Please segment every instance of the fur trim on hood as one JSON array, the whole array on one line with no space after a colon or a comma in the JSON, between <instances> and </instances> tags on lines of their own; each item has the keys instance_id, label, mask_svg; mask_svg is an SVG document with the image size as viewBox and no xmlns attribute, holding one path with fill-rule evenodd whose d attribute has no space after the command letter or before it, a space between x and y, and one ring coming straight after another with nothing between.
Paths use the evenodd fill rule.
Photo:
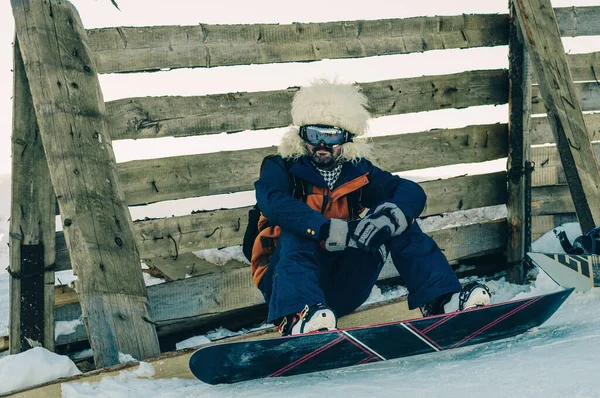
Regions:
<instances>
[{"instance_id":1,"label":"fur trim on hood","mask_svg":"<svg viewBox=\"0 0 600 398\"><path fill-rule=\"evenodd\" d=\"M367 105L367 99L361 92L360 87L355 85L335 83L323 79L315 81L311 86L301 88L295 95L292 104L291 114L293 124L283 136L278 149L279 154L283 157L299 157L307 154L305 142L299 137L299 126L307 124L324 124L343 128L354 134L354 142L343 144L341 159L348 160L369 156L370 146L365 136L367 132L370 115L366 109Z\"/></svg>"}]
</instances>

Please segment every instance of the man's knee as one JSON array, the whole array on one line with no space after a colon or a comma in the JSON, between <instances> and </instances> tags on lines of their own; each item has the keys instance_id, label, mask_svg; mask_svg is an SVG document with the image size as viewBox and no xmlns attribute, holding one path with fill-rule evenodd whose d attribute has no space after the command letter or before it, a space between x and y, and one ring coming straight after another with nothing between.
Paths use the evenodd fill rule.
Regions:
<instances>
[{"instance_id":1,"label":"man's knee","mask_svg":"<svg viewBox=\"0 0 600 398\"><path fill-rule=\"evenodd\" d=\"M397 250L402 250L412 246L417 245L426 248L430 246L435 243L428 235L424 233L416 223L413 223L409 228L401 234L397 236L390 239L391 244L390 245L392 251Z\"/></svg>"}]
</instances>

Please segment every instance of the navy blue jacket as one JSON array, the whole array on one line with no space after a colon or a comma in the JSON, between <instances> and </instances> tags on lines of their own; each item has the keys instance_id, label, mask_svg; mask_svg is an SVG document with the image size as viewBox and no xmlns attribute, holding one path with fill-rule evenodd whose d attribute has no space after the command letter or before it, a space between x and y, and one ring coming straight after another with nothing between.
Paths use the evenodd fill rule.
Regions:
<instances>
[{"instance_id":1,"label":"navy blue jacket","mask_svg":"<svg viewBox=\"0 0 600 398\"><path fill-rule=\"evenodd\" d=\"M318 232L329 221L321 212L314 210L301 200L296 199L293 195L294 183L289 173L317 187L327 187L326 182L307 157L302 157L292 165L288 172L283 160L279 155L265 160L259 179L255 182L256 198L262 213L269 221L270 225L275 225L298 234L318 240ZM363 157L355 161L348 161L344 163L339 177L334 186L334 190L342 185L363 175L368 178L368 183L361 188L360 203L367 208L374 208L382 202L390 202L396 204L404 213L410 222L419 216L425 207L426 197L424 190L416 183L396 176L375 166L368 160Z\"/></svg>"}]
</instances>

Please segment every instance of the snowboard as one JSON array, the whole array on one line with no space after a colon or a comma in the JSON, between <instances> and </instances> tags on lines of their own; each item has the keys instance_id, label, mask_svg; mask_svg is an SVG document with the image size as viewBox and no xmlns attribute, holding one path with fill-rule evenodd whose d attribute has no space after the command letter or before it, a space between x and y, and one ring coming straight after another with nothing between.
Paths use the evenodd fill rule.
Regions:
<instances>
[{"instance_id":1,"label":"snowboard","mask_svg":"<svg viewBox=\"0 0 600 398\"><path fill-rule=\"evenodd\" d=\"M261 378L287 376L352 366L409 356L440 351L482 343L517 335L542 324L556 311L574 289L567 289L558 292L446 314L376 325L312 333L303 335L216 344L201 348L190 356L189 367L196 378L209 384L232 383Z\"/></svg>"},{"instance_id":2,"label":"snowboard","mask_svg":"<svg viewBox=\"0 0 600 398\"><path fill-rule=\"evenodd\" d=\"M565 254L535 253L531 252L527 253L526 260L542 269L551 278L559 285L566 288L574 288L578 291L584 292L589 290L593 287L600 287L600 256L596 255L575 255Z\"/></svg>"}]
</instances>

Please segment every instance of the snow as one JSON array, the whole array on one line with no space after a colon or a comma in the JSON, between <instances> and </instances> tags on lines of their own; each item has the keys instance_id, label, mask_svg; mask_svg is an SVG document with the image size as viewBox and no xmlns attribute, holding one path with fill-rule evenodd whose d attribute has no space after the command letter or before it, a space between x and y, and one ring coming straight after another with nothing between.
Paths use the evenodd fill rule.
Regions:
<instances>
[{"instance_id":1,"label":"snow","mask_svg":"<svg viewBox=\"0 0 600 398\"><path fill-rule=\"evenodd\" d=\"M62 335L68 335L76 332L77 327L84 324L83 317L79 317L81 318L75 320L69 321L59 321L55 322L55 339Z\"/></svg>"},{"instance_id":2,"label":"snow","mask_svg":"<svg viewBox=\"0 0 600 398\"><path fill-rule=\"evenodd\" d=\"M600 336L600 288L586 293L574 293L552 318L540 327L516 337L495 342L433 354L429 354L356 367L278 379L257 380L231 385L210 386L196 380L172 379L152 379L155 370L151 364L143 362L136 368L120 372L117 376L107 376L98 382L74 382L62 385L62 397L101 398L194 397L203 395L213 397L260 397L280 396L283 390L290 397L325 395L336 397L388 396L400 390L405 397L459 397L483 393L489 397L566 397L600 397L589 381L600 368L597 360L600 350L593 340ZM42 348L35 348L24 353L0 358L0 393L79 373L69 357L56 355ZM529 285L512 285L504 279L485 281L493 293L492 302L512 300L556 291L562 289L541 271ZM195 336L176 345L178 350L250 331L231 332L223 327L201 336ZM405 287L374 288L366 304L407 294ZM533 243L534 250L542 252L560 252L561 248L552 230ZM205 259L227 261L227 254L235 257L240 248L231 248L220 254L204 252ZM559 227L572 239L580 233L579 224L571 223ZM57 333L67 333L82 320L70 322L57 322ZM8 277L0 274L0 294L8 297ZM7 323L8 308L0 312L0 322ZM136 361L130 355L120 354L120 362ZM73 356L79 358L92 356L90 349ZM0 300L1 306L8 300Z\"/></svg>"},{"instance_id":3,"label":"snow","mask_svg":"<svg viewBox=\"0 0 600 398\"><path fill-rule=\"evenodd\" d=\"M212 397L278 397L284 394L291 397L329 396L334 397L393 396L422 397L458 397L482 395L489 397L600 397L593 380L600 369L598 361L600 350L595 342L600 335L600 288L586 293L574 293L557 313L542 326L514 338L442 352L422 355L380 363L278 379L264 379L229 385L210 386L198 381L178 379L156 380L148 379L149 370L127 371L115 377L105 377L99 382L62 384L62 398L145 397L149 396L163 398L208 396ZM490 287L501 297L518 295L531 296L559 289L549 279L541 275L531 286L516 286L500 281Z\"/></svg>"},{"instance_id":4,"label":"snow","mask_svg":"<svg viewBox=\"0 0 600 398\"><path fill-rule=\"evenodd\" d=\"M113 377L104 377L99 383L71 383L62 385L62 398L109 398L158 397L180 397L177 392L188 387L193 387L199 383L193 380L173 379L166 379L152 380L147 378L152 372L150 371L151 365L147 363L143 363L144 370L141 371L142 375L134 373L130 371L123 371L119 376Z\"/></svg>"},{"instance_id":5,"label":"snow","mask_svg":"<svg viewBox=\"0 0 600 398\"><path fill-rule=\"evenodd\" d=\"M557 241L555 233L553 231L549 231L537 240L532 243L532 251L536 252L559 253L565 253L560 244L556 245L555 241ZM574 222L572 223L567 223L555 229L556 231L564 230L568 237L571 243L572 242L583 233L579 224L579 223Z\"/></svg>"},{"instance_id":6,"label":"snow","mask_svg":"<svg viewBox=\"0 0 600 398\"><path fill-rule=\"evenodd\" d=\"M151 379L155 372L151 363L142 362L135 369L122 371L116 376L107 376L98 382L74 382L62 385L62 398L135 398L158 397L163 398L207 396L214 397L260 397L280 396L282 392L291 397L326 395L337 397L388 396L400 392L407 397L461 397L483 393L489 397L599 397L600 395L589 381L600 369L597 359L600 354L600 348L593 342L600 334L600 288L584 293L574 293L552 318L543 325L514 338L438 353L428 354L380 363L278 379L263 379L230 385L210 386L196 380L172 379ZM70 358L51 353L41 347L22 353L0 359L0 393L78 373ZM492 302L506 301L553 292L562 289L542 272L537 272L537 278L529 285L513 285L503 279L485 281L493 293ZM191 347L249 331L232 332L223 327L201 336L195 336L176 345L178 349ZM552 230L533 243L534 250L544 252L560 252L560 246ZM367 303L388 299L406 294L405 287L374 288ZM234 257L239 249L232 248L220 254L204 253L205 258L227 262L225 252ZM580 233L578 223L561 225L571 239ZM63 331L81 321L77 320L72 323L65 322L56 324ZM136 360L129 355L120 353L122 363ZM0 277L0 289L7 286L6 274ZM86 350L73 357L89 357L92 351Z\"/></svg>"},{"instance_id":7,"label":"snow","mask_svg":"<svg viewBox=\"0 0 600 398\"><path fill-rule=\"evenodd\" d=\"M62 356L51 352L41 347L37 347L16 355L6 356L0 359L0 394L37 384L44 383L62 377L74 376L81 373L70 359L66 356Z\"/></svg>"},{"instance_id":8,"label":"snow","mask_svg":"<svg viewBox=\"0 0 600 398\"><path fill-rule=\"evenodd\" d=\"M155 277L145 272L143 272L143 276L146 286L150 286L163 283L166 282L165 279Z\"/></svg>"},{"instance_id":9,"label":"snow","mask_svg":"<svg viewBox=\"0 0 600 398\"><path fill-rule=\"evenodd\" d=\"M55 285L58 286L73 286L74 281L78 280L76 274L75 276L72 269L69 270L67 270L55 272Z\"/></svg>"},{"instance_id":10,"label":"snow","mask_svg":"<svg viewBox=\"0 0 600 398\"><path fill-rule=\"evenodd\" d=\"M239 246L226 247L222 249L211 249L201 250L193 252L196 256L209 262L221 266L228 262L228 261L233 260L244 263L249 264L249 262L244 255L242 249L241 245L237 245Z\"/></svg>"}]
</instances>

